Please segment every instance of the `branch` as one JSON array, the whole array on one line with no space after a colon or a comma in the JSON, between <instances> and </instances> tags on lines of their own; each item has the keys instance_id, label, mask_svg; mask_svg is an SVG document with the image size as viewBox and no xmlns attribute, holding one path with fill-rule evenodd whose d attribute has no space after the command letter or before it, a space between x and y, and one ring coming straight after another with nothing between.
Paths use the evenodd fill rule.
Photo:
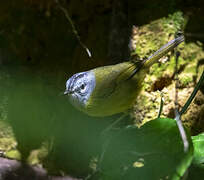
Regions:
<instances>
[{"instance_id":1,"label":"branch","mask_svg":"<svg viewBox=\"0 0 204 180\"><path fill-rule=\"evenodd\" d=\"M63 7L59 2L58 0L55 0L56 4L57 4L59 9L63 12L66 18L70 24L72 28L72 30L77 39L79 43L82 47L83 48L85 49L90 59L92 56L92 55L90 51L84 43L82 42L80 37L73 22L72 21L71 17L69 15L68 10Z\"/></svg>"}]
</instances>

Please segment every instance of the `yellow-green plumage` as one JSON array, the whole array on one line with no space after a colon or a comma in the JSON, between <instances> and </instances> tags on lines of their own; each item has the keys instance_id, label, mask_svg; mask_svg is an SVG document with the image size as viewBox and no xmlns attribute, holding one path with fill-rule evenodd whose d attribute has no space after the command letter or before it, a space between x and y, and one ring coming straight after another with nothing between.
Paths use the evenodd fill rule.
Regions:
<instances>
[{"instance_id":1,"label":"yellow-green plumage","mask_svg":"<svg viewBox=\"0 0 204 180\"><path fill-rule=\"evenodd\" d=\"M135 67L134 62L125 62L116 65L97 68L92 70L94 72L96 80L96 86L87 103L86 108L87 113L93 116L106 116L122 112L128 109L133 103L135 99L140 91L142 86L142 82L145 75L144 68L135 76L130 79L128 79L131 75ZM124 75L125 72L126 78L120 76Z\"/></svg>"},{"instance_id":2,"label":"yellow-green plumage","mask_svg":"<svg viewBox=\"0 0 204 180\"><path fill-rule=\"evenodd\" d=\"M86 113L92 116L105 116L112 115L118 113L123 112L130 108L133 103L138 95L142 87L142 83L148 70L150 66L156 62L163 56L174 48L184 40L184 36L180 36L180 37L171 41L165 45L147 59L143 61L139 61L131 62L131 61L109 66L100 67L95 69L91 70L94 74L96 79L96 85L94 90L89 98L86 105L86 110L85 108Z\"/></svg>"},{"instance_id":3,"label":"yellow-green plumage","mask_svg":"<svg viewBox=\"0 0 204 180\"><path fill-rule=\"evenodd\" d=\"M142 87L142 83L149 68L153 64L183 41L184 41L184 37L180 36L163 46L151 56L145 60L141 61L130 61L114 65L101 67L90 70L90 71L78 73L74 75L67 81L65 94L69 94L70 99L75 107L91 116L107 116L123 112L130 108L133 103L138 95Z\"/></svg>"}]
</instances>

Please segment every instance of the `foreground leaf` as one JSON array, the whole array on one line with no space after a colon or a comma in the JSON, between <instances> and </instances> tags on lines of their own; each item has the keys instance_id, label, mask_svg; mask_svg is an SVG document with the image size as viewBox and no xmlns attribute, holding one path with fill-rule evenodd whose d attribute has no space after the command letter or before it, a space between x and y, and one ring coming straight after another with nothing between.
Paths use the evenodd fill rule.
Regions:
<instances>
[{"instance_id":1,"label":"foreground leaf","mask_svg":"<svg viewBox=\"0 0 204 180\"><path fill-rule=\"evenodd\" d=\"M204 133L192 137L192 141L194 146L194 153L193 162L190 168L189 169L189 173L188 180L193 180L191 179L199 180L203 180L204 174Z\"/></svg>"},{"instance_id":2,"label":"foreground leaf","mask_svg":"<svg viewBox=\"0 0 204 180\"><path fill-rule=\"evenodd\" d=\"M101 173L99 179L108 180L118 180L123 179L130 180L134 179L141 180L176 179L180 179L184 174L186 170L189 166L192 160L193 148L192 144L191 139L188 133L187 134L190 146L189 151L185 154L183 144L175 120L171 119L163 118L158 119L154 120L147 123L139 129L133 126L120 130L112 132L111 138L109 137L108 145L105 147L104 152L100 166Z\"/></svg>"},{"instance_id":3,"label":"foreground leaf","mask_svg":"<svg viewBox=\"0 0 204 180\"><path fill-rule=\"evenodd\" d=\"M195 164L199 164L204 163L204 133L200 134L196 136L193 136L192 139L194 147L194 154L193 163Z\"/></svg>"}]
</instances>

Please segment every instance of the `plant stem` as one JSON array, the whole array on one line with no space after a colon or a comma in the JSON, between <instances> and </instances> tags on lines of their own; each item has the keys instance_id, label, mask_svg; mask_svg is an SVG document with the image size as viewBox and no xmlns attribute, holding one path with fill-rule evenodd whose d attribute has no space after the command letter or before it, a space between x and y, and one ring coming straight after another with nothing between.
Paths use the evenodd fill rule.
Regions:
<instances>
[{"instance_id":1,"label":"plant stem","mask_svg":"<svg viewBox=\"0 0 204 180\"><path fill-rule=\"evenodd\" d=\"M160 107L158 115L157 119L158 118L160 118L163 108L164 101L163 100L163 95L161 91L161 96Z\"/></svg>"},{"instance_id":2,"label":"plant stem","mask_svg":"<svg viewBox=\"0 0 204 180\"><path fill-rule=\"evenodd\" d=\"M185 113L187 109L191 103L193 99L197 93L197 92L200 88L201 85L204 81L204 69L200 78L193 91L191 94L191 96L190 96L180 112L179 111L180 116L184 113Z\"/></svg>"}]
</instances>

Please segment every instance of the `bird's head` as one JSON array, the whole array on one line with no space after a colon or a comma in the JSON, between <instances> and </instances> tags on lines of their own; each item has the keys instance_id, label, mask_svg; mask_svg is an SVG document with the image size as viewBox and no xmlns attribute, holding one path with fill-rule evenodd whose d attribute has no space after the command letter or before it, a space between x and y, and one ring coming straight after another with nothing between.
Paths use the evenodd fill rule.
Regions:
<instances>
[{"instance_id":1,"label":"bird's head","mask_svg":"<svg viewBox=\"0 0 204 180\"><path fill-rule=\"evenodd\" d=\"M95 85L96 85L94 72L90 71L85 71L87 72L82 72L75 74L67 80L66 85L66 89L64 93L66 96L67 94L69 98L71 103L77 108L80 109L84 109L82 108L86 107L87 102L95 87Z\"/></svg>"}]
</instances>

